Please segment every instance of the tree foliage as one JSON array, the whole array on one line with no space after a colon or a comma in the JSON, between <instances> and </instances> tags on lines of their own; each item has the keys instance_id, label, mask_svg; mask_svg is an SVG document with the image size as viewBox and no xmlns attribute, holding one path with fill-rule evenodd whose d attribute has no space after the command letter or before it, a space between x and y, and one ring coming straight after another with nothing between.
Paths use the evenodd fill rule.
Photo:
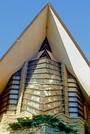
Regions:
<instances>
[{"instance_id":1,"label":"tree foliage","mask_svg":"<svg viewBox=\"0 0 90 134\"><path fill-rule=\"evenodd\" d=\"M31 119L27 118L17 118L17 122L15 123L9 124L9 125L13 130L22 129L20 128L25 128L36 127L42 124L47 124L54 128L56 128L62 131L64 131L68 133L73 132L71 133L76 134L77 133L77 129L72 126L69 125L63 122L55 117L54 117L50 115L37 115L39 116L35 116Z\"/></svg>"}]
</instances>

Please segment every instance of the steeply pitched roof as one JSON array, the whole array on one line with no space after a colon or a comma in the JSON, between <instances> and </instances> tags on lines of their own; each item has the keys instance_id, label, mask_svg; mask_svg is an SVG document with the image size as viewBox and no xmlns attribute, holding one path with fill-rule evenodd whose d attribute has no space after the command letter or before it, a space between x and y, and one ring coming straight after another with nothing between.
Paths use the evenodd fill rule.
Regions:
<instances>
[{"instance_id":1,"label":"steeply pitched roof","mask_svg":"<svg viewBox=\"0 0 90 134\"><path fill-rule=\"evenodd\" d=\"M68 69L77 79L83 88L83 93L85 93L90 99L90 68L89 64L87 60L75 41L74 40L70 33L65 26L60 18L59 18L54 10L50 4L47 4L40 12L31 23L25 30L8 51L2 58L0 61L0 76L1 74L0 81L0 91L2 91L13 72L14 72L23 65L23 63L29 59L32 59L36 54L38 52L45 37L47 36L48 40L49 40L50 46L54 56L58 61L63 63L66 64L66 65Z\"/></svg>"}]
</instances>

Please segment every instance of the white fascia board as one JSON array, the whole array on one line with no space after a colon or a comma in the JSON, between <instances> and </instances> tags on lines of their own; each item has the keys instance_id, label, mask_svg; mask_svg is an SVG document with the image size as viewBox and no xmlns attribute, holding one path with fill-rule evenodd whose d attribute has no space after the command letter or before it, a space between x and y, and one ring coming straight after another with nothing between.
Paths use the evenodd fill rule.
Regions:
<instances>
[{"instance_id":1,"label":"white fascia board","mask_svg":"<svg viewBox=\"0 0 90 134\"><path fill-rule=\"evenodd\" d=\"M65 57L71 64L70 65L71 67L74 72L74 73L78 79L78 80L84 89L85 91L88 95L90 98L90 68L89 66L80 52L77 48L76 46L68 34L63 26L60 22L58 18L56 16L51 8L49 9L52 15L56 25L57 29L62 41L63 45L63 47L64 47L68 56L68 57L69 58ZM67 62L66 65L68 66ZM63 52L64 54L65 52L65 51Z\"/></svg>"},{"instance_id":2,"label":"white fascia board","mask_svg":"<svg viewBox=\"0 0 90 134\"><path fill-rule=\"evenodd\" d=\"M75 75L71 66L71 64L66 50L64 46L60 35L58 31L57 26L51 11L50 12L51 8L49 8L48 22L47 27L48 27L47 32L47 37L52 51L54 58L59 62L61 62L67 65L68 65L68 70L70 70L70 72L74 75Z\"/></svg>"}]
</instances>

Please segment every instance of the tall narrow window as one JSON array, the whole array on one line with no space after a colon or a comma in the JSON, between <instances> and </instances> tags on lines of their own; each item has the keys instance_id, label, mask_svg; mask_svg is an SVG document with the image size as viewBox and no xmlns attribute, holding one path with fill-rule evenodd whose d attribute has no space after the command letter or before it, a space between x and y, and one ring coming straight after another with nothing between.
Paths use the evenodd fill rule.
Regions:
<instances>
[{"instance_id":1,"label":"tall narrow window","mask_svg":"<svg viewBox=\"0 0 90 134\"><path fill-rule=\"evenodd\" d=\"M6 112L7 111L15 111L16 109L17 104L18 100L19 90L20 86L21 72L21 68L20 70L13 74L8 83L4 90L0 96L0 104L1 102L0 107L0 114L2 114Z\"/></svg>"},{"instance_id":2,"label":"tall narrow window","mask_svg":"<svg viewBox=\"0 0 90 134\"><path fill-rule=\"evenodd\" d=\"M68 90L69 104L69 113L71 118L74 118L79 117L79 116L84 118L84 105L83 107L84 99L82 93L81 94L80 89L75 78L69 73L68 76Z\"/></svg>"}]
</instances>

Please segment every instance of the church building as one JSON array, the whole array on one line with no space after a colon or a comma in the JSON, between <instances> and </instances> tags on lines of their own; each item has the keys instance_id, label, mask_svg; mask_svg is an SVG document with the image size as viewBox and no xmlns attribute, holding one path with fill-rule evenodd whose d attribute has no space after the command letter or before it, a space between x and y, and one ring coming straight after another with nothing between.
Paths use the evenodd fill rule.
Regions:
<instances>
[{"instance_id":1,"label":"church building","mask_svg":"<svg viewBox=\"0 0 90 134\"><path fill-rule=\"evenodd\" d=\"M10 48L0 60L0 134L10 134L10 132L6 129L8 124L15 120L19 117L28 117L32 118L33 116L42 115L50 115L61 119L64 123L76 125L78 128L78 134L85 134L85 122L90 120L90 64L80 48L70 33L61 19L51 5L47 4L38 14L15 41Z\"/></svg>"}]
</instances>

